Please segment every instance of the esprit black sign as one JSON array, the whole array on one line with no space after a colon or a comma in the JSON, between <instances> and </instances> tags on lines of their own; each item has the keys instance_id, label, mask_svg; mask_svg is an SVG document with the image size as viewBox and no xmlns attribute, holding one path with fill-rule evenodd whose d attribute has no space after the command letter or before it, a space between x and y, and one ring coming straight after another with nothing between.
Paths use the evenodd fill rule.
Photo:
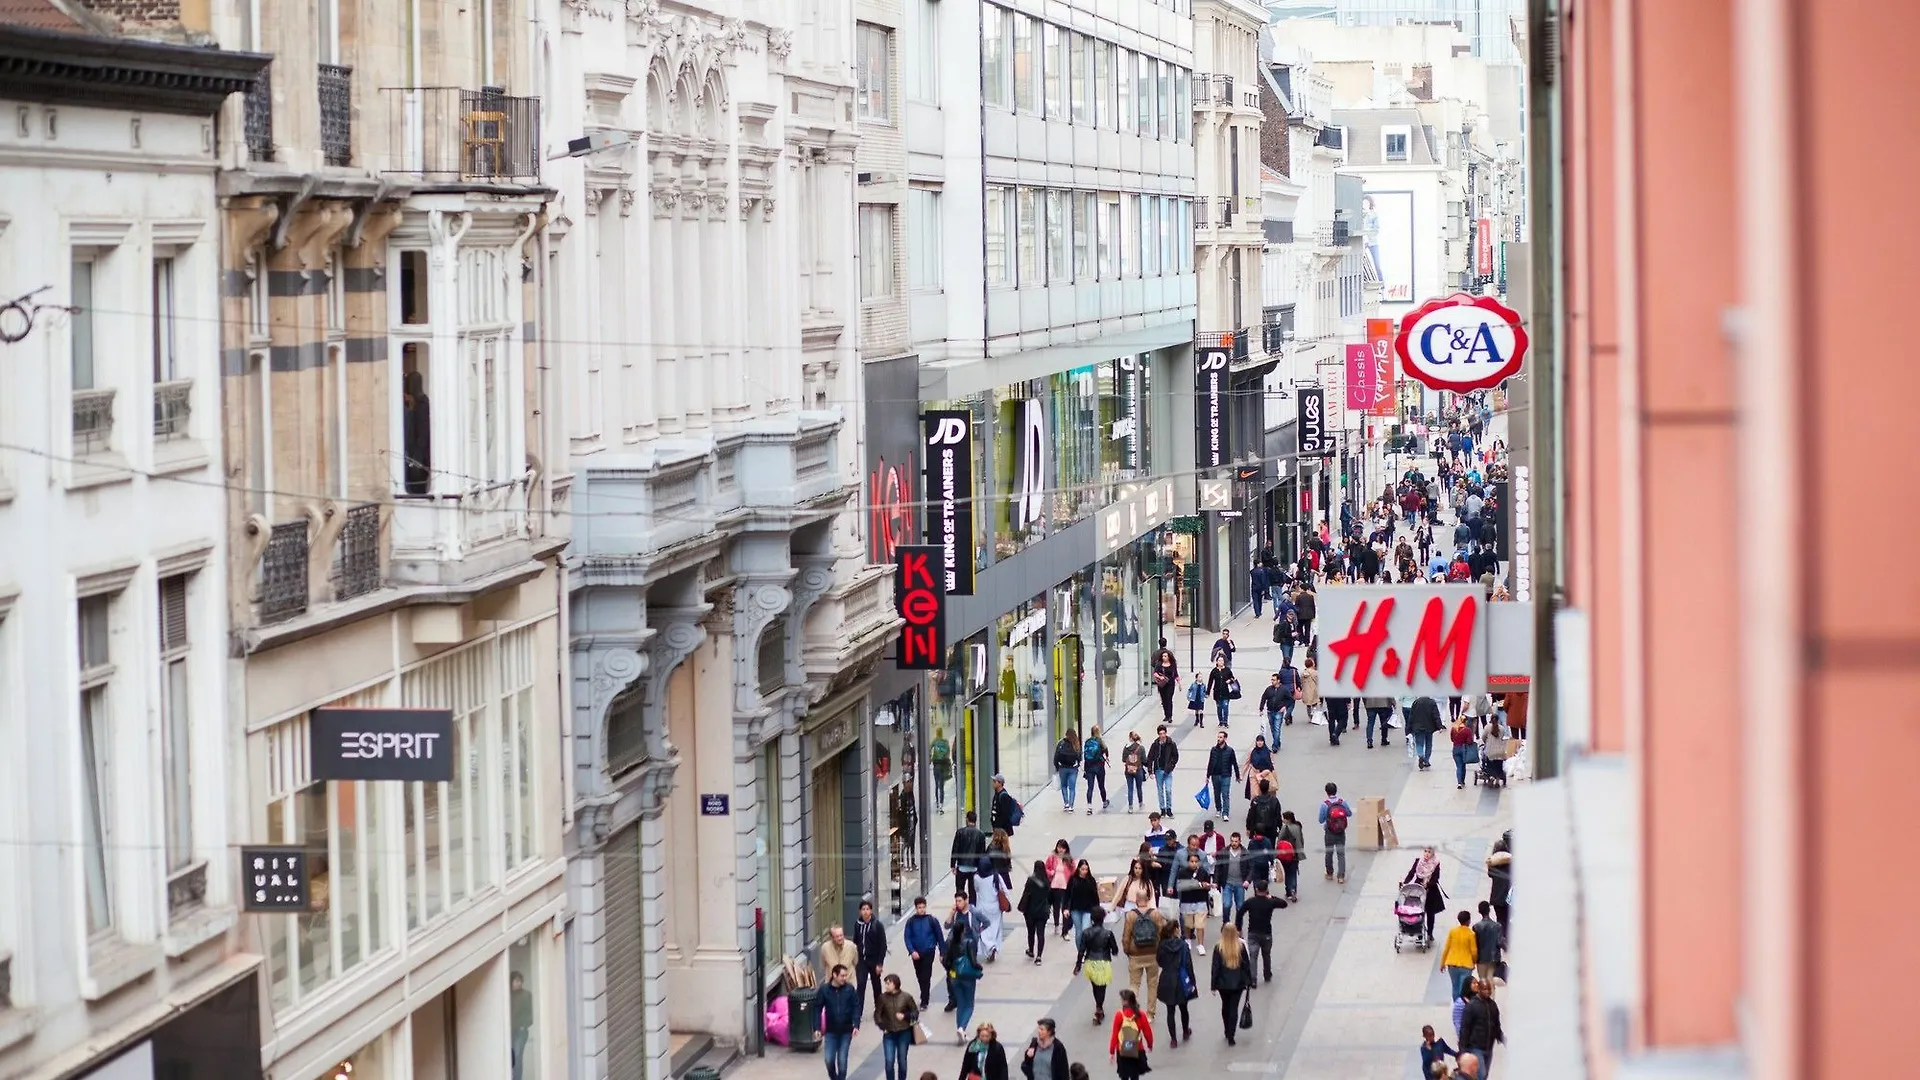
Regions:
<instances>
[{"instance_id":1,"label":"esprit black sign","mask_svg":"<svg viewBox=\"0 0 1920 1080\"><path fill-rule=\"evenodd\" d=\"M450 782L453 775L452 710L443 709L323 708L310 712L312 775L314 780L384 780L430 782Z\"/></svg>"},{"instance_id":2,"label":"esprit black sign","mask_svg":"<svg viewBox=\"0 0 1920 1080\"><path fill-rule=\"evenodd\" d=\"M1218 348L1196 349L1195 366L1196 409L1198 425L1197 465L1206 468L1218 468L1228 461L1228 387L1231 350Z\"/></svg>"},{"instance_id":3,"label":"esprit black sign","mask_svg":"<svg viewBox=\"0 0 1920 1080\"><path fill-rule=\"evenodd\" d=\"M904 670L937 670L943 667L945 656L943 575L939 569L943 548L937 545L903 545L897 549L895 606L897 614L904 620L897 657L897 667Z\"/></svg>"},{"instance_id":4,"label":"esprit black sign","mask_svg":"<svg viewBox=\"0 0 1920 1080\"><path fill-rule=\"evenodd\" d=\"M243 882L243 906L245 911L266 912L306 911L310 908L308 855L305 849L297 846L242 846L240 850Z\"/></svg>"},{"instance_id":5,"label":"esprit black sign","mask_svg":"<svg viewBox=\"0 0 1920 1080\"><path fill-rule=\"evenodd\" d=\"M923 414L923 428L926 447L926 487L929 497L926 536L940 547L944 589L946 595L972 595L974 591L973 527L971 497L973 482L973 442L970 414L964 411L930 411Z\"/></svg>"},{"instance_id":6,"label":"esprit black sign","mask_svg":"<svg viewBox=\"0 0 1920 1080\"><path fill-rule=\"evenodd\" d=\"M1299 388L1297 407L1299 453L1303 456L1320 456L1329 453L1332 449L1325 424L1325 401L1323 388Z\"/></svg>"}]
</instances>

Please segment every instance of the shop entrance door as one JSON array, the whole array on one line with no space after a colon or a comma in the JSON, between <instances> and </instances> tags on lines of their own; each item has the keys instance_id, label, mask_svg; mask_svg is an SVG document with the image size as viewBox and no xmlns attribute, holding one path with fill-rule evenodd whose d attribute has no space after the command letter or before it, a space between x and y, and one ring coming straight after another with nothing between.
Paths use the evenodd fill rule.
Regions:
<instances>
[{"instance_id":1,"label":"shop entrance door","mask_svg":"<svg viewBox=\"0 0 1920 1080\"><path fill-rule=\"evenodd\" d=\"M1055 643L1053 665L1055 677L1056 723L1050 735L1049 743L1056 741L1071 729L1084 734L1082 689L1085 663L1084 642L1078 633L1062 635Z\"/></svg>"},{"instance_id":2,"label":"shop entrance door","mask_svg":"<svg viewBox=\"0 0 1920 1080\"><path fill-rule=\"evenodd\" d=\"M824 762L815 762L811 788L811 832L810 839L813 900L807 931L812 938L825 934L828 928L843 921L842 902L846 868L842 798L842 764L837 756Z\"/></svg>"}]
</instances>

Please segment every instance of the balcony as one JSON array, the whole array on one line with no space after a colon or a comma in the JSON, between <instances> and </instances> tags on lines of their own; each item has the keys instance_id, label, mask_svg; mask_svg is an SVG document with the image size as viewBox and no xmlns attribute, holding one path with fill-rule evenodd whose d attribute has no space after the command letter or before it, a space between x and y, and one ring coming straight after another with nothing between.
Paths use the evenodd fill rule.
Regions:
<instances>
[{"instance_id":1,"label":"balcony","mask_svg":"<svg viewBox=\"0 0 1920 1080\"><path fill-rule=\"evenodd\" d=\"M73 391L71 406L73 453L77 458L107 452L111 445L115 389L81 389Z\"/></svg>"},{"instance_id":2,"label":"balcony","mask_svg":"<svg viewBox=\"0 0 1920 1080\"><path fill-rule=\"evenodd\" d=\"M1230 75L1214 74L1196 75L1194 91L1195 104L1233 107L1236 101L1234 77Z\"/></svg>"},{"instance_id":3,"label":"balcony","mask_svg":"<svg viewBox=\"0 0 1920 1080\"><path fill-rule=\"evenodd\" d=\"M192 379L155 383L153 433L157 443L187 438L191 409Z\"/></svg>"},{"instance_id":4,"label":"balcony","mask_svg":"<svg viewBox=\"0 0 1920 1080\"><path fill-rule=\"evenodd\" d=\"M539 98L509 96L500 88L467 89L448 87L384 88L392 143L386 172L411 174L427 182L454 183L531 184L540 178Z\"/></svg>"},{"instance_id":5,"label":"balcony","mask_svg":"<svg viewBox=\"0 0 1920 1080\"><path fill-rule=\"evenodd\" d=\"M309 599L308 569L309 561L308 521L303 519L272 525L261 561L257 611L260 622L271 623L294 617L306 612Z\"/></svg>"},{"instance_id":6,"label":"balcony","mask_svg":"<svg viewBox=\"0 0 1920 1080\"><path fill-rule=\"evenodd\" d=\"M321 63L317 67L322 149L325 163L330 166L349 166L352 159L352 106L351 67Z\"/></svg>"},{"instance_id":7,"label":"balcony","mask_svg":"<svg viewBox=\"0 0 1920 1080\"><path fill-rule=\"evenodd\" d=\"M1201 332L1195 336L1195 348L1221 348L1230 350L1232 363L1238 364L1249 360L1251 332L1247 327L1226 331Z\"/></svg>"},{"instance_id":8,"label":"balcony","mask_svg":"<svg viewBox=\"0 0 1920 1080\"><path fill-rule=\"evenodd\" d=\"M391 520L391 574L397 584L456 585L530 559L527 541L531 541L530 493L536 481L532 472L514 480L477 487L461 493L397 497Z\"/></svg>"},{"instance_id":9,"label":"balcony","mask_svg":"<svg viewBox=\"0 0 1920 1080\"><path fill-rule=\"evenodd\" d=\"M255 161L271 161L274 153L271 67L262 70L244 99L244 131L249 159Z\"/></svg>"},{"instance_id":10,"label":"balcony","mask_svg":"<svg viewBox=\"0 0 1920 1080\"><path fill-rule=\"evenodd\" d=\"M1196 200L1200 228L1227 228L1232 226L1235 218L1236 201L1233 197L1211 196Z\"/></svg>"},{"instance_id":11,"label":"balcony","mask_svg":"<svg viewBox=\"0 0 1920 1080\"><path fill-rule=\"evenodd\" d=\"M334 600L343 601L375 591L381 584L381 507L375 503L348 508L336 543L334 563L331 576Z\"/></svg>"}]
</instances>

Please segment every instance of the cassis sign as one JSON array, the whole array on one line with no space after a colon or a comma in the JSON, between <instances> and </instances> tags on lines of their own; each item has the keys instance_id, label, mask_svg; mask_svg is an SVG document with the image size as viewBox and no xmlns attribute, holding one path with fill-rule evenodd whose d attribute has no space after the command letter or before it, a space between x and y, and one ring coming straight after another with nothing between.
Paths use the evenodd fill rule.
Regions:
<instances>
[{"instance_id":1,"label":"cassis sign","mask_svg":"<svg viewBox=\"0 0 1920 1080\"><path fill-rule=\"evenodd\" d=\"M415 782L451 782L453 774L452 711L447 709L321 708L310 711L310 746L312 777L315 781L388 780Z\"/></svg>"},{"instance_id":2,"label":"cassis sign","mask_svg":"<svg viewBox=\"0 0 1920 1080\"><path fill-rule=\"evenodd\" d=\"M939 546L946 595L972 595L974 591L973 527L971 498L973 482L973 442L970 413L963 411L930 411L923 413L926 471L925 486L929 499L925 536Z\"/></svg>"}]
</instances>

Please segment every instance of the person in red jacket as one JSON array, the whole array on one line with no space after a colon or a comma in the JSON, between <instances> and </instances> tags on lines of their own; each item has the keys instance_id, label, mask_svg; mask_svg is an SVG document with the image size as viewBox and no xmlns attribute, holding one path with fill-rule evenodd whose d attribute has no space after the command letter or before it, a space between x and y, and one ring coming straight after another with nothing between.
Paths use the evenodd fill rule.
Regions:
<instances>
[{"instance_id":1,"label":"person in red jacket","mask_svg":"<svg viewBox=\"0 0 1920 1080\"><path fill-rule=\"evenodd\" d=\"M1120 1006L1113 1019L1109 1046L1110 1059L1115 1066L1120 1080L1138 1080L1148 1069L1147 1056L1153 1045L1153 1030L1149 1011L1141 1010L1136 994L1130 989L1122 989L1119 994Z\"/></svg>"}]
</instances>

